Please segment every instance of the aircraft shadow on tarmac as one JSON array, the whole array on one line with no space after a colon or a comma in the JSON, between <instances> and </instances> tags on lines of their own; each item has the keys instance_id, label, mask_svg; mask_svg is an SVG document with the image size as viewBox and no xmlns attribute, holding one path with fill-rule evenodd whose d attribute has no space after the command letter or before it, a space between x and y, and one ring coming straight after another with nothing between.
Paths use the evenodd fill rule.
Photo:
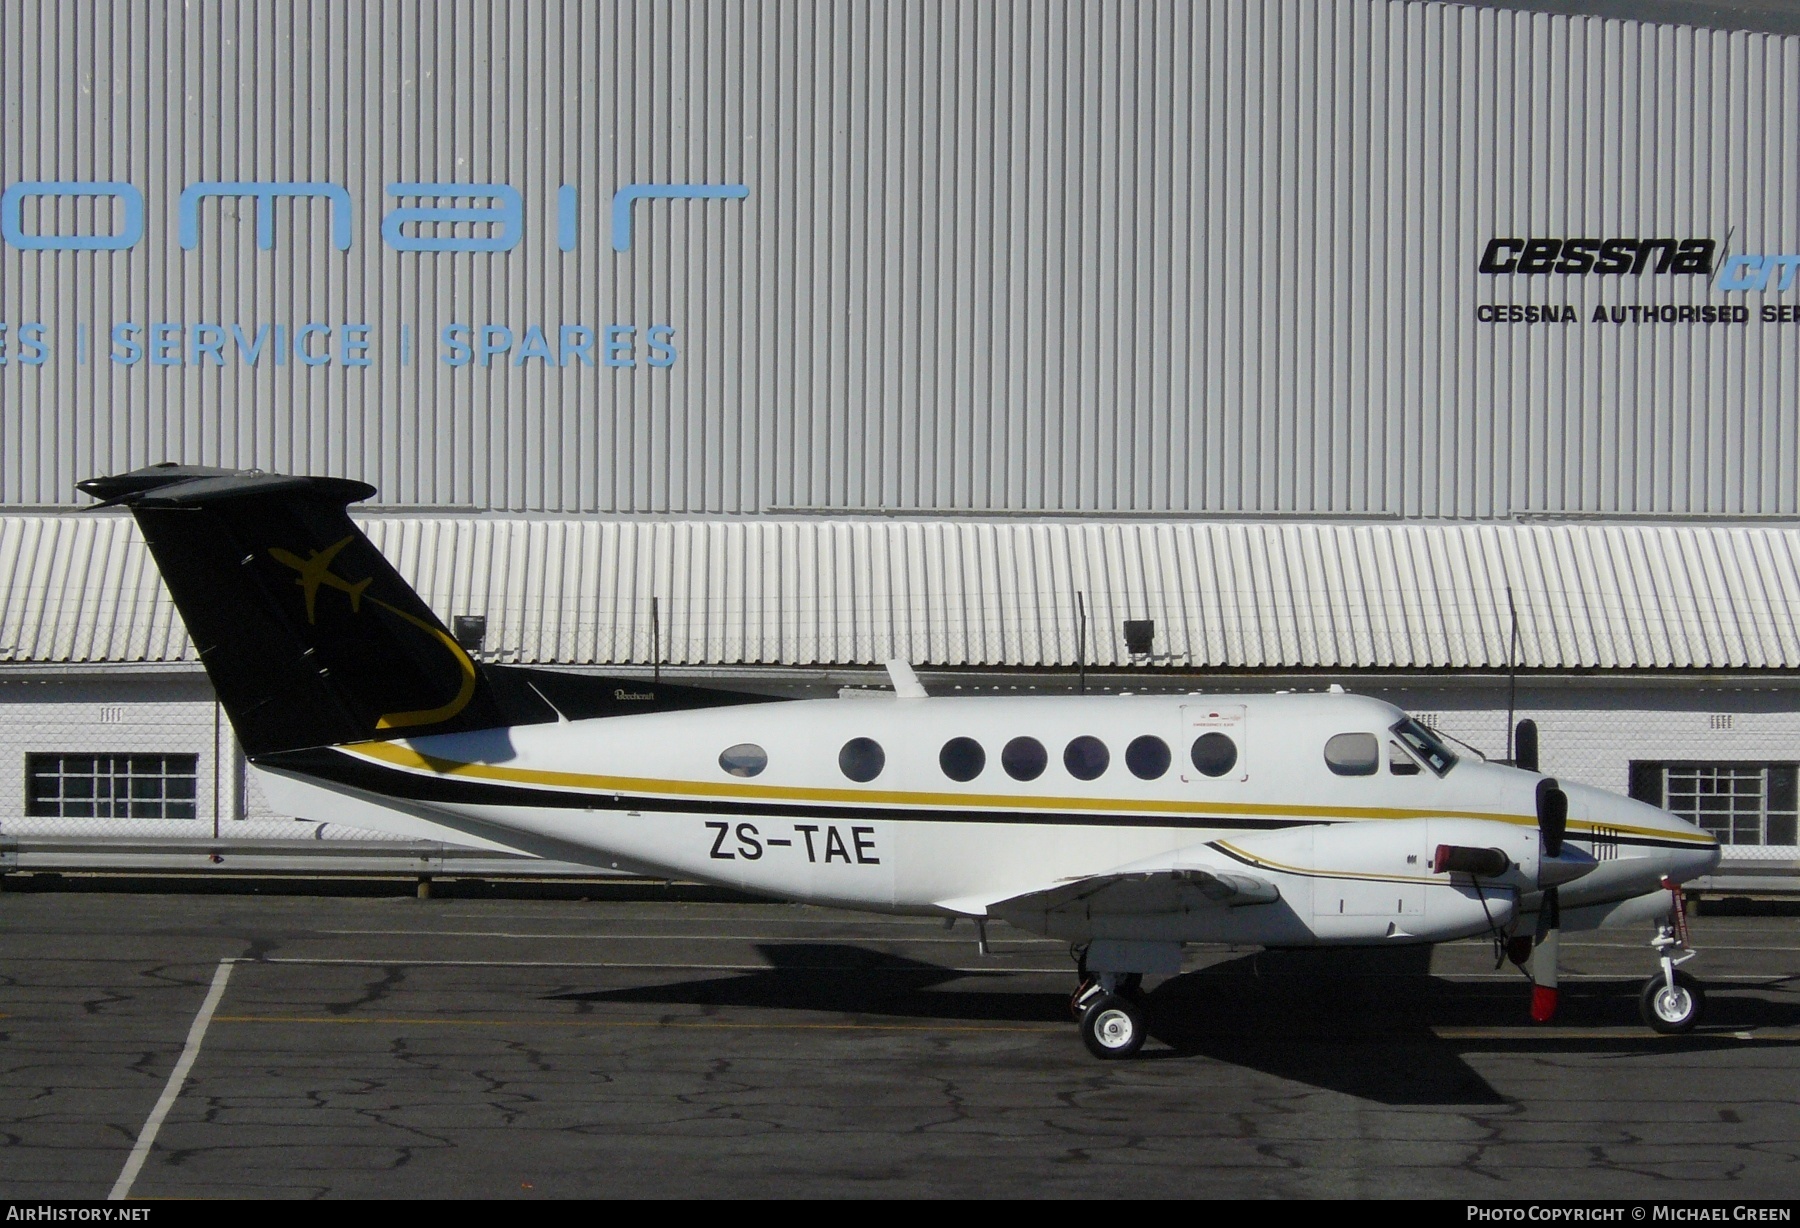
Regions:
<instances>
[{"instance_id":1,"label":"aircraft shadow on tarmac","mask_svg":"<svg viewBox=\"0 0 1800 1228\"><path fill-rule=\"evenodd\" d=\"M1206 1057L1381 1104L1505 1104L1506 1100L1462 1058L1468 1051L1597 1052L1623 1055L1738 1047L1745 1043L1728 1032L1800 1024L1800 1007L1742 994L1712 993L1702 1032L1677 1038L1655 1036L1637 1018L1639 979L1566 982L1555 1033L1536 1033L1524 1025L1529 995L1527 980L1454 981L1429 975L1429 947L1360 951L1268 951L1239 957L1164 981L1149 992L1151 1036L1168 1047L1145 1049L1139 1060ZM1070 1023L1067 995L1003 987L1018 975L1002 970L968 973L848 944L774 943L758 945L769 969L631 988L553 995L571 1001L795 1010L961 1022ZM1436 1028L1513 1029L1518 1036L1443 1037ZM1569 1036L1568 1029L1593 1029L1593 1037Z\"/></svg>"}]
</instances>

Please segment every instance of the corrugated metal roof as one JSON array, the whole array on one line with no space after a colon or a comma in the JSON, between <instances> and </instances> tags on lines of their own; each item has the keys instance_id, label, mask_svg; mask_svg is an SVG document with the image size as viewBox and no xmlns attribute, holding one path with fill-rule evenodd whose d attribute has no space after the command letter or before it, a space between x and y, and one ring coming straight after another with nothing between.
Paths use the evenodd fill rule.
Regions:
<instances>
[{"instance_id":1,"label":"corrugated metal roof","mask_svg":"<svg viewBox=\"0 0 1800 1228\"><path fill-rule=\"evenodd\" d=\"M1078 597L1089 613L1089 664L1125 664L1122 621L1154 618L1158 661L1195 667L1269 669L1504 669L1509 659L1508 586L1518 611L1519 666L1548 669L1800 669L1800 529L1745 525L1176 523L778 519L643 520L373 517L361 523L441 615L487 614L487 648L504 660L575 665L649 664L654 600L663 662L680 665L859 665L898 656L926 666L1072 667L1077 661ZM126 516L61 514L0 517L0 651L12 662L85 663L192 661L193 654L135 526Z\"/></svg>"}]
</instances>

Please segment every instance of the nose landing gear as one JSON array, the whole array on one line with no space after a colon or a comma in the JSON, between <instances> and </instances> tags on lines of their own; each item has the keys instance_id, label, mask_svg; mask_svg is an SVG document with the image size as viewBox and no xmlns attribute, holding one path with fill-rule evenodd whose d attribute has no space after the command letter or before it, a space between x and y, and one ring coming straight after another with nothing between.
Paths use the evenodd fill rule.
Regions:
<instances>
[{"instance_id":1,"label":"nose landing gear","mask_svg":"<svg viewBox=\"0 0 1800 1228\"><path fill-rule=\"evenodd\" d=\"M1701 985L1691 976L1677 967L1699 953L1690 946L1684 898L1678 885L1665 877L1662 885L1672 893L1670 922L1662 925L1652 943L1661 964L1661 971L1646 982L1640 996L1640 1012L1646 1024L1660 1034L1679 1034L1692 1030L1702 1015L1705 999Z\"/></svg>"}]
</instances>

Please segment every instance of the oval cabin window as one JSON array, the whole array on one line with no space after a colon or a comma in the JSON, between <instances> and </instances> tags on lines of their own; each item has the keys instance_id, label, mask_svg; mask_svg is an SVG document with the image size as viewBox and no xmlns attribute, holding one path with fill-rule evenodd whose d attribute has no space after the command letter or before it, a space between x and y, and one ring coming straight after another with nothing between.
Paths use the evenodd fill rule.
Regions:
<instances>
[{"instance_id":1,"label":"oval cabin window","mask_svg":"<svg viewBox=\"0 0 1800 1228\"><path fill-rule=\"evenodd\" d=\"M1096 779L1106 771L1110 761L1110 755L1104 743L1099 739L1090 735L1082 735L1070 741L1065 748L1064 759L1065 767L1071 776L1084 781Z\"/></svg>"},{"instance_id":2,"label":"oval cabin window","mask_svg":"<svg viewBox=\"0 0 1800 1228\"><path fill-rule=\"evenodd\" d=\"M767 766L768 758L763 748L753 743L741 743L725 749L719 756L720 767L727 773L739 777L753 777L761 773Z\"/></svg>"},{"instance_id":3,"label":"oval cabin window","mask_svg":"<svg viewBox=\"0 0 1800 1228\"><path fill-rule=\"evenodd\" d=\"M1007 774L1015 780L1028 781L1037 779L1047 768L1048 756L1045 747L1035 738L1024 736L1011 739L1002 750L1002 765Z\"/></svg>"},{"instance_id":4,"label":"oval cabin window","mask_svg":"<svg viewBox=\"0 0 1800 1228\"><path fill-rule=\"evenodd\" d=\"M885 765L885 754L881 746L871 738L857 737L845 743L839 754L840 769L847 778L859 782L868 782L879 776Z\"/></svg>"},{"instance_id":5,"label":"oval cabin window","mask_svg":"<svg viewBox=\"0 0 1800 1228\"><path fill-rule=\"evenodd\" d=\"M1191 759L1195 768L1204 775L1211 777L1220 777L1232 770L1238 760L1238 752L1234 742L1228 735L1217 732L1208 732L1196 738L1191 749Z\"/></svg>"},{"instance_id":6,"label":"oval cabin window","mask_svg":"<svg viewBox=\"0 0 1800 1228\"><path fill-rule=\"evenodd\" d=\"M946 742L940 753L940 766L945 775L955 781L964 782L972 780L979 776L985 767L985 751L975 739L967 737L957 737Z\"/></svg>"},{"instance_id":7,"label":"oval cabin window","mask_svg":"<svg viewBox=\"0 0 1800 1228\"><path fill-rule=\"evenodd\" d=\"M1133 740L1127 748L1125 757L1128 768L1134 776L1146 780L1160 779L1168 770L1171 763L1171 751L1162 739L1151 735L1144 735Z\"/></svg>"},{"instance_id":8,"label":"oval cabin window","mask_svg":"<svg viewBox=\"0 0 1800 1228\"><path fill-rule=\"evenodd\" d=\"M1380 743L1372 733L1345 733L1331 737L1325 745L1324 758L1332 773L1344 776L1375 775L1380 765Z\"/></svg>"}]
</instances>

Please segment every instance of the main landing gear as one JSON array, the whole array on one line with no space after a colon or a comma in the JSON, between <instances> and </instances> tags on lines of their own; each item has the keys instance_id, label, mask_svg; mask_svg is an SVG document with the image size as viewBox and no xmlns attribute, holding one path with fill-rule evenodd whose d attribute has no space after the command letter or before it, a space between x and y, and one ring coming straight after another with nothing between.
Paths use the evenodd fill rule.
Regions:
<instances>
[{"instance_id":1,"label":"main landing gear","mask_svg":"<svg viewBox=\"0 0 1800 1228\"><path fill-rule=\"evenodd\" d=\"M1102 972L1091 975L1087 972L1085 950L1077 954L1078 986L1070 1001L1071 1014L1079 1024L1083 1040L1090 1052L1100 1059L1123 1059L1136 1055L1147 1037L1147 999L1142 991L1142 974Z\"/></svg>"},{"instance_id":2,"label":"main landing gear","mask_svg":"<svg viewBox=\"0 0 1800 1228\"><path fill-rule=\"evenodd\" d=\"M1672 894L1670 921L1661 926L1651 945L1656 950L1662 970L1646 982L1640 995L1640 1013L1646 1024L1660 1034L1677 1034L1691 1031L1702 1015L1705 999L1700 983L1677 967L1698 953L1690 945L1684 898L1679 887L1666 877L1662 883Z\"/></svg>"}]
</instances>

